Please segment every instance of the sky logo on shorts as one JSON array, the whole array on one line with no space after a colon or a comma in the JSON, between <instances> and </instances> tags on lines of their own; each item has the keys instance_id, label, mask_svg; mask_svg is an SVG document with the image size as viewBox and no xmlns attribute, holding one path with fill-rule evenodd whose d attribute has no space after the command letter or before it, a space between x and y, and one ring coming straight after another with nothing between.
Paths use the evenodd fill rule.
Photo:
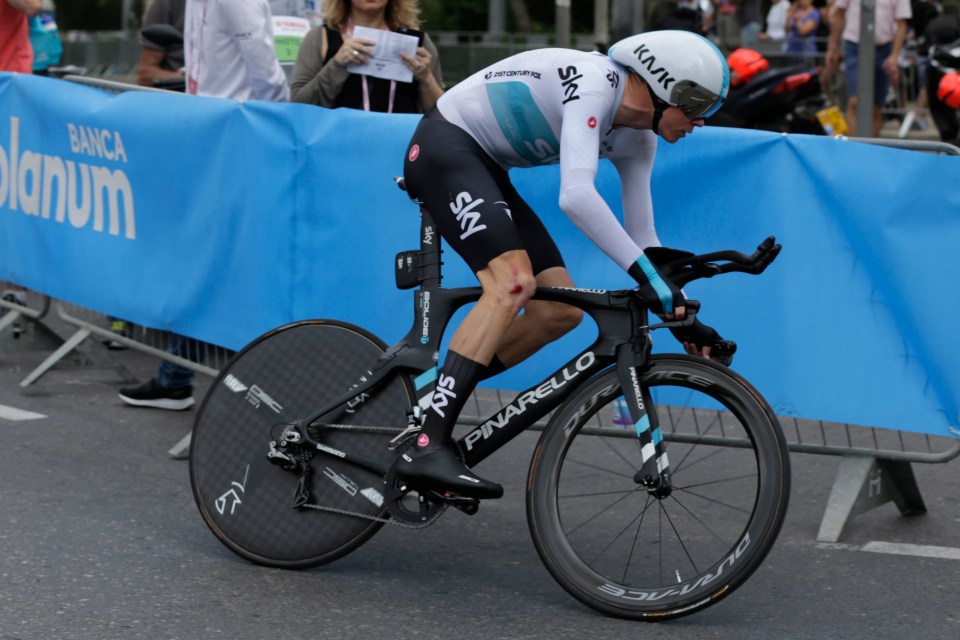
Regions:
<instances>
[{"instance_id":1,"label":"sky logo on shorts","mask_svg":"<svg viewBox=\"0 0 960 640\"><path fill-rule=\"evenodd\" d=\"M460 237L461 241L472 235L487 228L486 224L480 224L480 212L475 210L480 205L485 202L482 198L474 200L472 196L466 192L460 192L455 199L450 205L451 211L455 214L463 232Z\"/></svg>"}]
</instances>

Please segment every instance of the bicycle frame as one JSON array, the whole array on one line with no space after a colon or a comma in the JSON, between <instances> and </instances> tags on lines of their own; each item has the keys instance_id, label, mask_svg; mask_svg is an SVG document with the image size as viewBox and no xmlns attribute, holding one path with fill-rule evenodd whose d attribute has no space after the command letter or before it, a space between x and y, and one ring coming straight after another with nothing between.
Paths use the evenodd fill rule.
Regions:
<instances>
[{"instance_id":1,"label":"bicycle frame","mask_svg":"<svg viewBox=\"0 0 960 640\"><path fill-rule=\"evenodd\" d=\"M667 460L653 406L647 392L640 387L636 370L646 362L651 344L645 304L633 291L539 288L532 299L563 303L578 307L593 318L599 330L595 342L553 373L520 394L511 402L458 441L468 466L476 465L557 407L581 384L606 368L617 364L623 390L633 389L634 393L624 393L642 446L643 467L637 477L653 487L666 478ZM371 370L350 389L304 420L300 424L330 423L345 412L352 412L383 382L397 372L414 375L418 404L423 408L429 406L434 392L440 343L449 321L459 308L480 299L481 287L443 289L440 285L440 243L428 211L421 209L421 247L419 252L405 252L398 255L398 286L402 287L400 269L415 273L414 323L409 333L380 357ZM332 451L303 434L316 448L378 473L388 471L382 462L346 451Z\"/></svg>"}]
</instances>

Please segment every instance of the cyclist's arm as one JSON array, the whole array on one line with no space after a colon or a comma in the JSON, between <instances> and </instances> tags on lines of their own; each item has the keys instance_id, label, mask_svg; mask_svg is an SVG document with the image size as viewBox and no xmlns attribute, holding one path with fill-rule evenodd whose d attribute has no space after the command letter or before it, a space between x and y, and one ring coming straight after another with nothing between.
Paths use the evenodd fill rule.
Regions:
<instances>
[{"instance_id":1,"label":"cyclist's arm","mask_svg":"<svg viewBox=\"0 0 960 640\"><path fill-rule=\"evenodd\" d=\"M598 154L602 124L598 123L599 115L610 111L609 101L600 95L582 94L580 99L572 102L565 107L560 142L560 165L561 181L559 205L562 210L586 236L624 270L628 270L643 252L625 231L615 215L596 189L595 182L598 166Z\"/></svg>"},{"instance_id":2,"label":"cyclist's arm","mask_svg":"<svg viewBox=\"0 0 960 640\"><path fill-rule=\"evenodd\" d=\"M650 185L652 170L657 147L657 135L649 132L627 129L617 132L613 150L608 157L616 168L620 177L624 217L624 228L636 244L644 249L661 245L655 229L652 196Z\"/></svg>"},{"instance_id":3,"label":"cyclist's arm","mask_svg":"<svg viewBox=\"0 0 960 640\"><path fill-rule=\"evenodd\" d=\"M289 97L289 89L285 75L277 60L275 45L269 26L271 19L268 3L253 0L234 0L228 9L221 7L221 15L225 26L239 50L247 71L254 99L278 101L287 101Z\"/></svg>"}]
</instances>

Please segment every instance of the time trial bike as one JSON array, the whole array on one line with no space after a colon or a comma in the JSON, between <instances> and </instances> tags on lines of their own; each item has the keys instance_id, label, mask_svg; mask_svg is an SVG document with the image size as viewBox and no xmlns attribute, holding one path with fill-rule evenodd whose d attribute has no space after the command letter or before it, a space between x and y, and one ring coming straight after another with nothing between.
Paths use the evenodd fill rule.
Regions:
<instances>
[{"instance_id":1,"label":"time trial bike","mask_svg":"<svg viewBox=\"0 0 960 640\"><path fill-rule=\"evenodd\" d=\"M651 332L692 322L699 305L691 300L685 321L650 324L646 306L636 291L540 288L533 298L575 305L596 321L598 336L590 346L457 439L464 463L472 467L546 416L550 416L531 458L526 493L528 525L540 558L557 582L579 601L609 615L642 620L659 620L694 613L726 597L750 576L773 546L787 510L790 480L788 450L776 417L760 393L736 372L716 362L688 355L651 354ZM414 324L404 339L390 347L362 327L334 320L305 320L272 330L239 351L217 377L200 407L192 434L189 472L195 500L208 527L228 549L257 564L293 569L320 566L357 549L385 524L418 528L430 525L450 506L473 515L479 502L440 492L416 492L395 477L394 462L417 439L421 410L432 398L443 331L457 309L479 299L481 288L442 288L440 239L428 212L421 209L420 249L398 254L395 265L397 286L414 291ZM667 249L651 249L648 254L677 285L732 272L760 274L781 250L769 237L750 256L731 250L699 255ZM717 354L735 345L717 344Z\"/></svg>"}]
</instances>

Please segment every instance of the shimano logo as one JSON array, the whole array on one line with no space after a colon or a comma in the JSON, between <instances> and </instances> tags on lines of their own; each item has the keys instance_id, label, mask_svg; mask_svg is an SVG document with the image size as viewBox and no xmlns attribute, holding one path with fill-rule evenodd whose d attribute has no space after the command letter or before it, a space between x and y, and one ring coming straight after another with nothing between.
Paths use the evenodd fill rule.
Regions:
<instances>
[{"instance_id":1,"label":"shimano logo","mask_svg":"<svg viewBox=\"0 0 960 640\"><path fill-rule=\"evenodd\" d=\"M658 83L665 88L669 90L669 85L677 80L669 74L665 67L656 67L656 58L645 45L641 45L634 51L639 62L647 68L652 75L656 77Z\"/></svg>"},{"instance_id":2,"label":"shimano logo","mask_svg":"<svg viewBox=\"0 0 960 640\"><path fill-rule=\"evenodd\" d=\"M456 381L453 377L441 374L431 401L431 407L440 417L445 417L444 408L448 406L450 400L457 397L453 390Z\"/></svg>"},{"instance_id":3,"label":"shimano logo","mask_svg":"<svg viewBox=\"0 0 960 640\"><path fill-rule=\"evenodd\" d=\"M563 91L565 96L562 105L575 100L579 100L577 93L579 90L579 85L575 82L582 78L583 74L578 72L575 66L571 65L565 68L557 68L558 74L562 82Z\"/></svg>"},{"instance_id":4,"label":"shimano logo","mask_svg":"<svg viewBox=\"0 0 960 640\"><path fill-rule=\"evenodd\" d=\"M459 238L464 239L474 234L487 228L485 224L480 224L480 213L474 209L485 202L483 198L475 200L468 192L461 192L456 196L455 201L450 204L450 208L455 215L464 233Z\"/></svg>"},{"instance_id":5,"label":"shimano logo","mask_svg":"<svg viewBox=\"0 0 960 640\"><path fill-rule=\"evenodd\" d=\"M244 384L232 374L228 374L222 381L227 388L236 393L239 393L247 390L248 386Z\"/></svg>"}]
</instances>

